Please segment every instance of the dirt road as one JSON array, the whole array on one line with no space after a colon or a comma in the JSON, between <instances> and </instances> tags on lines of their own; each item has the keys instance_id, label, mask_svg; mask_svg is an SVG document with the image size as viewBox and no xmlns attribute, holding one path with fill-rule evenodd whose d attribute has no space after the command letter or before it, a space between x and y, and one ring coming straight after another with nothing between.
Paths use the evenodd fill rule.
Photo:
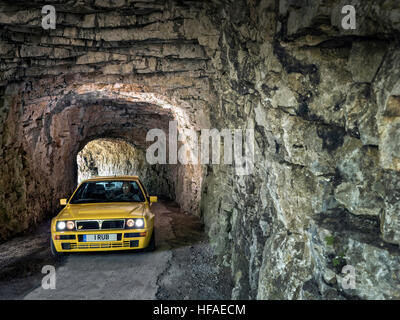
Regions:
<instances>
[{"instance_id":1,"label":"dirt road","mask_svg":"<svg viewBox=\"0 0 400 320\"><path fill-rule=\"evenodd\" d=\"M176 299L230 299L231 283L228 271L216 264L198 218L182 214L174 203L156 203L153 208L156 215L156 241L157 249L153 252L134 252L86 253L70 254L57 263L52 257L48 248L49 238L49 223L42 224L34 234L17 238L0 245L0 299ZM41 272L43 265L53 265L56 269L56 289L42 289L41 283L44 276Z\"/></svg>"}]
</instances>

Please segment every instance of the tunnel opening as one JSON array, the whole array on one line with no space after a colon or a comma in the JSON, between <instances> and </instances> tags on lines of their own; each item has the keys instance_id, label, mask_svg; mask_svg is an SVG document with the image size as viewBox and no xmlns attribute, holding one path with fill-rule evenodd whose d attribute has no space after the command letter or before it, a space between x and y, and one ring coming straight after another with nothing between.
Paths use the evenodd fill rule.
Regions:
<instances>
[{"instance_id":1,"label":"tunnel opening","mask_svg":"<svg viewBox=\"0 0 400 320\"><path fill-rule=\"evenodd\" d=\"M76 186L83 178L96 175L97 169L97 176L123 174L139 176L151 194L158 196L162 199L176 201L180 208L187 214L200 215L200 197L202 174L202 167L176 163L163 162L157 163L148 163L147 152L153 142L148 140L147 134L154 129L165 133L167 141L169 140L169 127L171 122L175 123L179 132L196 126L177 101L169 102L165 97L144 92L138 92L137 88L127 85L118 84L106 87L92 84L80 87L75 91L65 96L56 106L56 112L48 116L47 121L51 123L46 133L52 141L56 141L54 149L47 150L60 161L50 161L51 169L66 173L62 184L55 186L55 189L63 189L68 195L72 193ZM181 141L178 146L186 145L186 141ZM66 135L65 132L74 133L76 135ZM79 118L75 117L79 112Z\"/></svg>"},{"instance_id":2,"label":"tunnel opening","mask_svg":"<svg viewBox=\"0 0 400 320\"><path fill-rule=\"evenodd\" d=\"M153 129L162 130L168 136L169 122L176 121L179 132L185 128L194 129L201 127L201 122L206 117L192 112L200 108L198 104L173 97L160 89L160 83L151 81L156 88L143 84L118 82L110 84L88 77L77 77L74 81L61 76L45 81L32 81L29 89L23 84L10 85L8 89L9 96L20 92L21 97L10 101L6 130L16 143L16 149L12 148L8 157L16 162L10 170L14 171L13 178L1 181L5 187L16 192L0 212L1 219L5 221L0 227L1 238L5 239L34 227L43 220L53 217L60 211L59 199L69 197L77 186L78 178L77 154L89 143L97 139L122 140L144 153L153 142L146 141L146 134ZM200 216L200 203L203 168L199 166L183 165L179 163L162 165L164 171L168 172L171 192L167 196L176 201L184 213ZM153 185L161 184L158 176L151 175ZM28 118L22 119L22 109ZM22 100L24 105L21 110Z\"/></svg>"},{"instance_id":3,"label":"tunnel opening","mask_svg":"<svg viewBox=\"0 0 400 320\"><path fill-rule=\"evenodd\" d=\"M139 148L132 144L122 139L110 138L100 138L88 142L78 154L76 159L77 163L77 184L87 179L96 177L119 176L139 176L149 194L156 196L161 200L168 201L174 201L176 198L175 193L176 177L174 168L164 165L157 164L151 165L146 161L146 150Z\"/></svg>"}]
</instances>

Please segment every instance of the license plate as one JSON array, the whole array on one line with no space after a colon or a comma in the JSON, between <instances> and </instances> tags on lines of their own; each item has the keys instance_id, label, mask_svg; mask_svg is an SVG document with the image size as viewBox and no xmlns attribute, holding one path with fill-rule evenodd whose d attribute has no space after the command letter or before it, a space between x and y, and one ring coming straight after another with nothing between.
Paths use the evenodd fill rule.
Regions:
<instances>
[{"instance_id":1,"label":"license plate","mask_svg":"<svg viewBox=\"0 0 400 320\"><path fill-rule=\"evenodd\" d=\"M93 234L91 235L83 235L83 242L91 242L108 241L117 241L117 234Z\"/></svg>"}]
</instances>

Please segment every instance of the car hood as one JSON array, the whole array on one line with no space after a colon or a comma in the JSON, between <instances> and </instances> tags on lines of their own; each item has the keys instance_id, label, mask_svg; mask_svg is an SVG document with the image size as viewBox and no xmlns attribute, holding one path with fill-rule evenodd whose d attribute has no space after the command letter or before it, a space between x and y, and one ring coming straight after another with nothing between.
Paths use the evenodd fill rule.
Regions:
<instances>
[{"instance_id":1,"label":"car hood","mask_svg":"<svg viewBox=\"0 0 400 320\"><path fill-rule=\"evenodd\" d=\"M89 219L105 219L124 218L128 218L132 216L143 216L145 211L145 203L102 203L100 204L75 204L67 205L60 213L58 217L60 219L82 220Z\"/></svg>"}]
</instances>

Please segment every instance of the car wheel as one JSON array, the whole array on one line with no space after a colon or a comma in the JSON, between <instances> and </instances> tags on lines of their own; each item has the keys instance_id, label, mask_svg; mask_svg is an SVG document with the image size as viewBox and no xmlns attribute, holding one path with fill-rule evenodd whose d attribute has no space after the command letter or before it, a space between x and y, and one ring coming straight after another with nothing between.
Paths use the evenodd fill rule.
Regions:
<instances>
[{"instance_id":1,"label":"car wheel","mask_svg":"<svg viewBox=\"0 0 400 320\"><path fill-rule=\"evenodd\" d=\"M150 252L155 250L155 229L153 229L152 235L148 246L143 250L146 252Z\"/></svg>"},{"instance_id":2,"label":"car wheel","mask_svg":"<svg viewBox=\"0 0 400 320\"><path fill-rule=\"evenodd\" d=\"M57 251L54 245L54 243L51 237L50 239L50 243L51 253L54 258L59 258L63 256L64 256L64 254L60 252Z\"/></svg>"}]
</instances>

